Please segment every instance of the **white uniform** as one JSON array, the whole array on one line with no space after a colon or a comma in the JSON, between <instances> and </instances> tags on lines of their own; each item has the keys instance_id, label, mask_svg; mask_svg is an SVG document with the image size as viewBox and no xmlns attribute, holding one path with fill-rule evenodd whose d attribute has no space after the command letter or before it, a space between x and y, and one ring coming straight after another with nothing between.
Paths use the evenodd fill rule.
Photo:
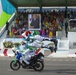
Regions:
<instances>
[{"instance_id":1,"label":"white uniform","mask_svg":"<svg viewBox=\"0 0 76 75\"><path fill-rule=\"evenodd\" d=\"M29 64L28 60L30 60L32 56L36 55L35 54L35 50L30 50L28 49L26 50L22 53L24 57L23 59L26 64Z\"/></svg>"},{"instance_id":2,"label":"white uniform","mask_svg":"<svg viewBox=\"0 0 76 75\"><path fill-rule=\"evenodd\" d=\"M37 48L41 48L41 44L40 41L36 40L32 43L32 46Z\"/></svg>"},{"instance_id":3,"label":"white uniform","mask_svg":"<svg viewBox=\"0 0 76 75\"><path fill-rule=\"evenodd\" d=\"M28 60L30 60L32 55L33 57L35 54L35 50L31 50L27 49L27 50L24 51L26 52L23 52L24 57L25 55L24 59L23 59L26 64L29 64ZM37 39L30 45L37 48L41 48L42 44L40 42L44 39L46 38L39 35L35 35L35 39ZM26 39L27 37L24 32L22 35L22 37L23 35ZM31 37L30 36L30 38L31 38Z\"/></svg>"}]
</instances>

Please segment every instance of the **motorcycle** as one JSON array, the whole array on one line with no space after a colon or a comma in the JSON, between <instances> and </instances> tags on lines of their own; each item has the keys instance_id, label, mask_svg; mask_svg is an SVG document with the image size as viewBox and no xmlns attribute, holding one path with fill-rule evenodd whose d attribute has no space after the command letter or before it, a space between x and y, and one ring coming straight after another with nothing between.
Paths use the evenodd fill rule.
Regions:
<instances>
[{"instance_id":1,"label":"motorcycle","mask_svg":"<svg viewBox=\"0 0 76 75\"><path fill-rule=\"evenodd\" d=\"M36 55L32 56L30 60L27 60L31 63L28 65L26 64L23 59L24 57L25 56L21 53L17 51L13 51L15 54L15 59L11 61L10 66L11 69L15 71L19 70L22 65L22 68L30 69L30 67L36 71L42 71L44 67L44 63L42 57L44 57L44 56L41 52Z\"/></svg>"}]
</instances>

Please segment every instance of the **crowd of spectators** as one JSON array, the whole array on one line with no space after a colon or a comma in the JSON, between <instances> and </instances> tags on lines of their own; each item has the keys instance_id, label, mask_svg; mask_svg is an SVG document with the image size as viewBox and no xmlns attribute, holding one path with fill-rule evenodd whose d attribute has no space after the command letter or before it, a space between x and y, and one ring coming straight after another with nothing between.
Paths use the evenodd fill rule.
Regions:
<instances>
[{"instance_id":1,"label":"crowd of spectators","mask_svg":"<svg viewBox=\"0 0 76 75\"><path fill-rule=\"evenodd\" d=\"M60 29L61 30L63 26L63 22L65 18L65 11L62 10L61 12L60 10L58 11L53 10L53 11L42 12L41 15L41 30L39 30L41 36L55 37L56 37L56 31ZM11 31L9 33L10 37L20 37L20 36L24 31L28 30L28 14L30 13L26 12L18 12L16 16L16 18L14 23L11 28ZM70 11L67 12L68 18L75 18L75 14L74 13L76 12ZM32 12L34 13L38 13L39 15L39 12Z\"/></svg>"},{"instance_id":2,"label":"crowd of spectators","mask_svg":"<svg viewBox=\"0 0 76 75\"><path fill-rule=\"evenodd\" d=\"M59 11L60 12L53 11L51 12L43 13L42 16L42 27L44 27L45 32L45 36L46 35L50 37L56 37L56 32L59 28L62 29L64 18L64 13L63 13ZM43 29L44 28L42 28L42 29Z\"/></svg>"},{"instance_id":3,"label":"crowd of spectators","mask_svg":"<svg viewBox=\"0 0 76 75\"><path fill-rule=\"evenodd\" d=\"M22 12L18 12L16 16L15 22L13 24L11 28L10 34L8 34L12 37L19 37L24 31L28 29L28 17L26 12L26 14Z\"/></svg>"}]
</instances>

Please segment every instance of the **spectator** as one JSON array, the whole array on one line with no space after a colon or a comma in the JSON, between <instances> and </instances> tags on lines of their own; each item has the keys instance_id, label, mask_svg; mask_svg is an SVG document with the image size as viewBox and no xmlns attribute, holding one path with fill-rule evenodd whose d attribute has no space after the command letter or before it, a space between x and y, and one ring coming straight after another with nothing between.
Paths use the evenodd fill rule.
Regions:
<instances>
[{"instance_id":1,"label":"spectator","mask_svg":"<svg viewBox=\"0 0 76 75\"><path fill-rule=\"evenodd\" d=\"M9 36L10 31L8 29L7 31L7 39Z\"/></svg>"},{"instance_id":2,"label":"spectator","mask_svg":"<svg viewBox=\"0 0 76 75\"><path fill-rule=\"evenodd\" d=\"M68 22L66 20L65 25L65 30L66 36L67 38L68 30Z\"/></svg>"},{"instance_id":3,"label":"spectator","mask_svg":"<svg viewBox=\"0 0 76 75\"><path fill-rule=\"evenodd\" d=\"M9 33L9 35L12 39L13 36L12 29Z\"/></svg>"},{"instance_id":4,"label":"spectator","mask_svg":"<svg viewBox=\"0 0 76 75\"><path fill-rule=\"evenodd\" d=\"M8 30L9 24L8 20L6 23L6 30Z\"/></svg>"},{"instance_id":5,"label":"spectator","mask_svg":"<svg viewBox=\"0 0 76 75\"><path fill-rule=\"evenodd\" d=\"M58 42L57 39L51 39L52 43L53 41L55 45L54 52L58 51L57 50L57 46Z\"/></svg>"}]
</instances>

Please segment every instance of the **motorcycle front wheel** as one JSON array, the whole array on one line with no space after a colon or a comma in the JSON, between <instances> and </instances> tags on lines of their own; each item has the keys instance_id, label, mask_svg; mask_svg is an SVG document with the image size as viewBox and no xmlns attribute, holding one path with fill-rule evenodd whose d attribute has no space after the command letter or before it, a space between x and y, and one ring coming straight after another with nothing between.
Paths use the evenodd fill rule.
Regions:
<instances>
[{"instance_id":1,"label":"motorcycle front wheel","mask_svg":"<svg viewBox=\"0 0 76 75\"><path fill-rule=\"evenodd\" d=\"M11 69L15 71L19 70L20 66L20 63L18 61L14 62L16 61L11 61L10 66Z\"/></svg>"},{"instance_id":2,"label":"motorcycle front wheel","mask_svg":"<svg viewBox=\"0 0 76 75\"><path fill-rule=\"evenodd\" d=\"M42 71L44 67L44 65L42 61L38 60L37 61L33 67L34 70L37 71Z\"/></svg>"}]
</instances>

